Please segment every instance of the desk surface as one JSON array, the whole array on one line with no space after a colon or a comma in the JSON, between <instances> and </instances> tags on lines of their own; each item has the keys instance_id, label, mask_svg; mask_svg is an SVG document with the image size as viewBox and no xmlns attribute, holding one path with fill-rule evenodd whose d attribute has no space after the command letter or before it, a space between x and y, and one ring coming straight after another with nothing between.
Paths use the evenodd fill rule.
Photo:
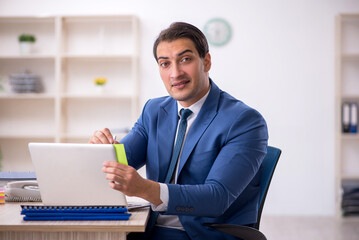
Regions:
<instances>
[{"instance_id":1,"label":"desk surface","mask_svg":"<svg viewBox=\"0 0 359 240\"><path fill-rule=\"evenodd\" d=\"M144 232L148 217L149 217L149 207L130 211L131 215L130 220L126 221L23 221L23 215L20 215L21 209L21 205L40 205L42 204L37 204L25 202L7 202L0 206L0 232L19 231L57 232L133 232Z\"/></svg>"}]
</instances>

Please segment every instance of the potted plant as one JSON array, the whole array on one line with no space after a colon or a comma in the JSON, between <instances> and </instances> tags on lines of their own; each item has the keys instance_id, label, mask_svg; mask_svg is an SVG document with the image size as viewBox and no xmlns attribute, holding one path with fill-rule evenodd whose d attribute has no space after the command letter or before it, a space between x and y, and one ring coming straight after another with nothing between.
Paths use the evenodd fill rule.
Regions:
<instances>
[{"instance_id":1,"label":"potted plant","mask_svg":"<svg viewBox=\"0 0 359 240\"><path fill-rule=\"evenodd\" d=\"M96 87L96 91L99 93L104 93L105 83L106 85L107 79L104 77L98 77L94 79L95 87Z\"/></svg>"},{"instance_id":2,"label":"potted plant","mask_svg":"<svg viewBox=\"0 0 359 240\"><path fill-rule=\"evenodd\" d=\"M32 51L33 46L36 41L36 37L34 35L30 34L24 34L26 33L19 35L18 40L19 40L20 48L20 53L23 54L30 54Z\"/></svg>"}]
</instances>

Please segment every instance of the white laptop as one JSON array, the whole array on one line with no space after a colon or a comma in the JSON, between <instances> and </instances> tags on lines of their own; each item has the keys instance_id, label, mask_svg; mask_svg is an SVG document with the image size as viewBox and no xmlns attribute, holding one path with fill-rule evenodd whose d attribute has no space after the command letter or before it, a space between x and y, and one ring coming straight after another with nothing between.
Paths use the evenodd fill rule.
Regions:
<instances>
[{"instance_id":1,"label":"white laptop","mask_svg":"<svg viewBox=\"0 0 359 240\"><path fill-rule=\"evenodd\" d=\"M113 144L92 144L58 143L29 143L29 149L32 161L34 166L39 187L42 201L44 205L73 206L89 206L116 205L127 206L126 197L122 192L112 189L109 185L109 180L106 180L106 174L102 172L103 162L107 160L117 161L115 150Z\"/></svg>"}]
</instances>

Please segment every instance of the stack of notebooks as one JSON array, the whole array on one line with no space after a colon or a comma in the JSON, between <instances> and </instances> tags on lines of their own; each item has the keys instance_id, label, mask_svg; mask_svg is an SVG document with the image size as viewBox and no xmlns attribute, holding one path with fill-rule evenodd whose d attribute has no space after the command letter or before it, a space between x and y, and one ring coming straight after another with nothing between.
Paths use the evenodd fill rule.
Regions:
<instances>
[{"instance_id":1,"label":"stack of notebooks","mask_svg":"<svg viewBox=\"0 0 359 240\"><path fill-rule=\"evenodd\" d=\"M0 186L0 204L4 204L5 202L5 189L4 188Z\"/></svg>"},{"instance_id":2,"label":"stack of notebooks","mask_svg":"<svg viewBox=\"0 0 359 240\"><path fill-rule=\"evenodd\" d=\"M10 80L10 84L13 91L17 93L38 93L43 92L44 89L41 78L40 76L33 74L32 75L29 71L25 71L17 74L11 74L9 78Z\"/></svg>"},{"instance_id":3,"label":"stack of notebooks","mask_svg":"<svg viewBox=\"0 0 359 240\"><path fill-rule=\"evenodd\" d=\"M347 179L346 179L342 181L343 194L342 199L342 207L343 215L346 216L355 215L359 216L359 180Z\"/></svg>"},{"instance_id":4,"label":"stack of notebooks","mask_svg":"<svg viewBox=\"0 0 359 240\"><path fill-rule=\"evenodd\" d=\"M55 221L78 220L128 220L131 215L128 211L126 207L120 206L43 206L25 205L21 205L22 210L20 214L25 215L23 219L26 221Z\"/></svg>"}]
</instances>

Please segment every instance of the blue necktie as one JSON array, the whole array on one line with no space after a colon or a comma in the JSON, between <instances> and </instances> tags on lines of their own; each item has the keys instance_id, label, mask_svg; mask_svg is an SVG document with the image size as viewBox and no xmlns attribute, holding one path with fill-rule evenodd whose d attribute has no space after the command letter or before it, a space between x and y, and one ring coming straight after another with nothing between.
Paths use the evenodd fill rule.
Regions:
<instances>
[{"instance_id":1,"label":"blue necktie","mask_svg":"<svg viewBox=\"0 0 359 240\"><path fill-rule=\"evenodd\" d=\"M176 141L169 167L167 173L165 181L165 183L170 183L171 180L175 169L175 167L177 164L178 158L181 151L186 131L187 127L187 119L192 113L192 111L188 109L181 109L180 114L181 112L181 117L178 129ZM148 235L149 233L155 224L158 216L160 212L152 212L151 210L151 214L147 225L146 231Z\"/></svg>"},{"instance_id":2,"label":"blue necktie","mask_svg":"<svg viewBox=\"0 0 359 240\"><path fill-rule=\"evenodd\" d=\"M171 160L167 173L165 180L165 183L170 183L171 180L176 166L177 164L178 158L180 154L182 147L187 127L187 119L192 113L193 112L189 109L181 109L181 117L176 140L175 146L173 151Z\"/></svg>"}]
</instances>

